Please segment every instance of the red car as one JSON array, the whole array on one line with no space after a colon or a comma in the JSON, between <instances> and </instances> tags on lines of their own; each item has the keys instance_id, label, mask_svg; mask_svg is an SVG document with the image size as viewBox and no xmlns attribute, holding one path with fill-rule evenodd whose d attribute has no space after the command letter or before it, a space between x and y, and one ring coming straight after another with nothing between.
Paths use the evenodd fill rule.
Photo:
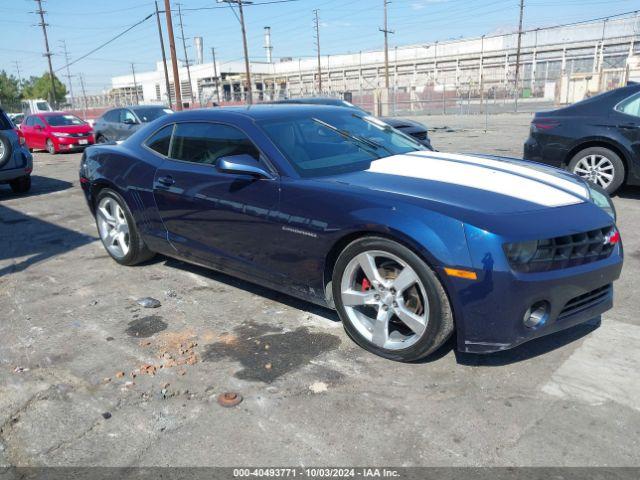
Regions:
<instances>
[{"instance_id":1,"label":"red car","mask_svg":"<svg viewBox=\"0 0 640 480\"><path fill-rule=\"evenodd\" d=\"M94 144L95 140L92 128L89 124L74 115L64 112L46 112L27 116L19 127L25 138L27 146L30 150L37 149L46 149L50 154L82 148Z\"/></svg>"}]
</instances>

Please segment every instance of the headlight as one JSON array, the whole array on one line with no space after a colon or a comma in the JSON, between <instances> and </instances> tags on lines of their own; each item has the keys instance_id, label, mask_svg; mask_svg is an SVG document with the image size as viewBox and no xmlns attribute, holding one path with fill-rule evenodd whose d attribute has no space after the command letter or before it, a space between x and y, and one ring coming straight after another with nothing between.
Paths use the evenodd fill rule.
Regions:
<instances>
[{"instance_id":1,"label":"headlight","mask_svg":"<svg viewBox=\"0 0 640 480\"><path fill-rule=\"evenodd\" d=\"M53 136L60 137L67 137L71 134L64 132L52 132Z\"/></svg>"},{"instance_id":2,"label":"headlight","mask_svg":"<svg viewBox=\"0 0 640 480\"><path fill-rule=\"evenodd\" d=\"M588 183L590 197L594 204L598 206L607 212L615 221L617 216L614 204L605 190L598 186L590 183Z\"/></svg>"},{"instance_id":3,"label":"headlight","mask_svg":"<svg viewBox=\"0 0 640 480\"><path fill-rule=\"evenodd\" d=\"M504 245L505 252L510 262L516 264L524 264L529 262L533 258L537 251L538 247L538 240L530 241L514 243L508 243Z\"/></svg>"}]
</instances>

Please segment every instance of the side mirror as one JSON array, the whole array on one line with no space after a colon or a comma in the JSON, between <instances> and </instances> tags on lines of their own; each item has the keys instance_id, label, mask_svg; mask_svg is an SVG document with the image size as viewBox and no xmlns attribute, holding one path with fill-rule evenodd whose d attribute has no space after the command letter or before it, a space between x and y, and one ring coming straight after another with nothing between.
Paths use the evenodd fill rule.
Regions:
<instances>
[{"instance_id":1,"label":"side mirror","mask_svg":"<svg viewBox=\"0 0 640 480\"><path fill-rule=\"evenodd\" d=\"M217 159L216 166L217 170L223 173L248 175L261 178L272 179L273 175L262 167L262 165L258 161L248 154L239 154L241 155L224 156Z\"/></svg>"},{"instance_id":2,"label":"side mirror","mask_svg":"<svg viewBox=\"0 0 640 480\"><path fill-rule=\"evenodd\" d=\"M138 123L133 119L129 118L127 118L122 122L126 125L133 125Z\"/></svg>"}]
</instances>

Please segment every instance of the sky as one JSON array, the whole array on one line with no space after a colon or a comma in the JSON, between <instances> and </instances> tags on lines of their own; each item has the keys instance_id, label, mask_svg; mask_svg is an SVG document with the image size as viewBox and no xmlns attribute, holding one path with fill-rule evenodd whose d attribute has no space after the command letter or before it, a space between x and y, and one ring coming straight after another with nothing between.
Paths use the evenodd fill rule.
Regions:
<instances>
[{"instance_id":1,"label":"sky","mask_svg":"<svg viewBox=\"0 0 640 480\"><path fill-rule=\"evenodd\" d=\"M313 25L313 9L319 10L321 49L323 55L382 49L383 0L279 0L283 3L259 4L274 0L254 0L254 5L246 6L245 11L250 58L254 61L265 61L263 26L271 26L274 59L281 57L303 57L315 55L315 41ZM388 5L388 28L396 32L390 36L390 47L513 31L517 29L520 0L391 0ZM66 43L72 61L154 12L154 2L147 0L48 0L43 2L47 24L54 71L65 65L62 41ZM137 72L152 70L161 57L155 15L99 51L71 66L73 88L79 90L78 72L84 75L87 93L99 92L109 87L111 77L129 73L133 61ZM47 69L42 31L37 22L35 0L0 0L0 69L17 76L18 67L23 78L44 73ZM190 60L194 57L193 36L204 37L205 61L210 61L210 48L215 47L218 62L242 60L242 40L238 21L229 7L214 0L181 0L184 16L184 29ZM525 0L524 29L534 28L590 19L639 9L640 3L636 0ZM180 36L177 15L173 15L175 34ZM178 58L184 59L181 42L177 38ZM172 7L177 14L177 2L172 0ZM159 0L160 9L165 0Z\"/></svg>"}]
</instances>

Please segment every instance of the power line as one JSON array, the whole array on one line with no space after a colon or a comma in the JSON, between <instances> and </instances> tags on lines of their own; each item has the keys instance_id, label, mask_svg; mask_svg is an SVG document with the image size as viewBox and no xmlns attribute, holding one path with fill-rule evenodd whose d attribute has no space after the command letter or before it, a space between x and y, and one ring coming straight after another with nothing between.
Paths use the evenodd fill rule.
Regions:
<instances>
[{"instance_id":1,"label":"power line","mask_svg":"<svg viewBox=\"0 0 640 480\"><path fill-rule=\"evenodd\" d=\"M124 35L139 25L143 23L153 17L156 13L151 13L143 19L136 23L132 25L118 34L87 53L81 56L54 71L57 72L82 60L96 52ZM35 0L40 1L42 0Z\"/></svg>"}]
</instances>

